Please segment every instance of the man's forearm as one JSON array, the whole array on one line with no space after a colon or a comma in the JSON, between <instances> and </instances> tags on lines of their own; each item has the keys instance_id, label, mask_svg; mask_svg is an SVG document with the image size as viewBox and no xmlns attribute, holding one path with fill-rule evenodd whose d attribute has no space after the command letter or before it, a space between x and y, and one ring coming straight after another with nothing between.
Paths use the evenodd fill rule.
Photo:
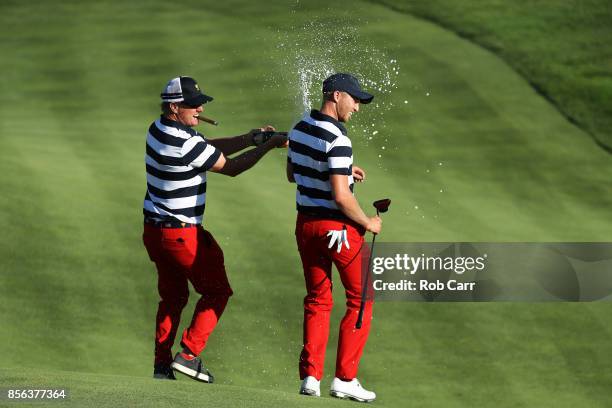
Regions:
<instances>
[{"instance_id":1,"label":"man's forearm","mask_svg":"<svg viewBox=\"0 0 612 408\"><path fill-rule=\"evenodd\" d=\"M254 166L266 153L275 148L275 145L270 141L241 154L233 158L227 158L225 166L221 169L220 173L228 175L233 177L238 175Z\"/></svg>"},{"instance_id":2,"label":"man's forearm","mask_svg":"<svg viewBox=\"0 0 612 408\"><path fill-rule=\"evenodd\" d=\"M365 213L364 213L355 197L351 194L346 194L341 197L337 197L335 201L338 207L342 212L346 216L353 221L366 228L370 220Z\"/></svg>"},{"instance_id":3,"label":"man's forearm","mask_svg":"<svg viewBox=\"0 0 612 408\"><path fill-rule=\"evenodd\" d=\"M226 156L228 156L244 149L253 145L252 136L250 133L247 133L242 135L232 137L228 137L215 139L208 139L207 142L218 149Z\"/></svg>"}]
</instances>

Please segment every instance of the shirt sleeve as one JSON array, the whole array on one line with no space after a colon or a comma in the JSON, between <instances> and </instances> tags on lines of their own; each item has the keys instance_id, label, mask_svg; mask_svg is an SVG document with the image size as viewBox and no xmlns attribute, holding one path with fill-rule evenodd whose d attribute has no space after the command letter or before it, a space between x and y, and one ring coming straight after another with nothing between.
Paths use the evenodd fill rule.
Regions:
<instances>
[{"instance_id":1,"label":"shirt sleeve","mask_svg":"<svg viewBox=\"0 0 612 408\"><path fill-rule=\"evenodd\" d=\"M213 146L207 143L205 139L198 135L190 138L183 144L181 151L181 156L183 161L183 165L201 169L203 171L208 171L217 161L221 155L221 152Z\"/></svg>"},{"instance_id":2,"label":"shirt sleeve","mask_svg":"<svg viewBox=\"0 0 612 408\"><path fill-rule=\"evenodd\" d=\"M353 160L351 140L348 137L344 136L342 137L338 137L331 145L327 154L328 160L329 174L345 175L350 176L352 173L352 164Z\"/></svg>"}]
</instances>

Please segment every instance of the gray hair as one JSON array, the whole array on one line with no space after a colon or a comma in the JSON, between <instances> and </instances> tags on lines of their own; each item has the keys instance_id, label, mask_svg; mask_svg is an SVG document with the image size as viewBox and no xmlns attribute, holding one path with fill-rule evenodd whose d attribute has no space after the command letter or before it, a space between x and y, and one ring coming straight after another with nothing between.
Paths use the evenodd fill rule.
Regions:
<instances>
[{"instance_id":1,"label":"gray hair","mask_svg":"<svg viewBox=\"0 0 612 408\"><path fill-rule=\"evenodd\" d=\"M162 102L160 106L161 108L161 110L164 116L168 116L172 114L173 113L170 107L171 102Z\"/></svg>"}]
</instances>

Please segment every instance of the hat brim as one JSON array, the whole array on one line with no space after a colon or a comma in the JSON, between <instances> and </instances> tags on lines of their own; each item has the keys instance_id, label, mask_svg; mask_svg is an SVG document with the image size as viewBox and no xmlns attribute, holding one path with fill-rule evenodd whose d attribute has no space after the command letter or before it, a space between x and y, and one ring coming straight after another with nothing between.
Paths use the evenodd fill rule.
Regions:
<instances>
[{"instance_id":1,"label":"hat brim","mask_svg":"<svg viewBox=\"0 0 612 408\"><path fill-rule=\"evenodd\" d=\"M204 94L200 94L196 96L189 99L185 99L183 102L184 104L192 106L200 106L204 104L213 100L214 98L210 96Z\"/></svg>"},{"instance_id":2,"label":"hat brim","mask_svg":"<svg viewBox=\"0 0 612 408\"><path fill-rule=\"evenodd\" d=\"M354 91L348 93L355 98L359 99L360 103L364 104L368 104L373 101L374 96L366 92L360 91Z\"/></svg>"}]
</instances>

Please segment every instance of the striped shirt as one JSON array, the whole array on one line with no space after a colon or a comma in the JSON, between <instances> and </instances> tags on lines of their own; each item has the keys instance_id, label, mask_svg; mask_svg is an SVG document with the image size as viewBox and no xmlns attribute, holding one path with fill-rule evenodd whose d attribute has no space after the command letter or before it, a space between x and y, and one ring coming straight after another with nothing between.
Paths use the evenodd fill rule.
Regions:
<instances>
[{"instance_id":1,"label":"striped shirt","mask_svg":"<svg viewBox=\"0 0 612 408\"><path fill-rule=\"evenodd\" d=\"M162 116L150 125L147 135L145 162L146 166L147 190L142 211L146 217L167 221L179 221L187 223L198 224L202 223L206 197L206 171L210 169L220 157L221 152L207 142L201 134L194 130Z\"/></svg>"},{"instance_id":2,"label":"striped shirt","mask_svg":"<svg viewBox=\"0 0 612 408\"><path fill-rule=\"evenodd\" d=\"M330 180L330 175L348 175L349 190L353 191L352 165L353 161L351 140L346 136L347 132L344 126L335 119L316 110L312 110L309 114L305 114L301 121L296 124L289 134L288 162L292 165L294 178L297 184L296 201L297 210L302 214L326 218L341 219L347 218L339 209L332 196L332 190Z\"/></svg>"}]
</instances>

